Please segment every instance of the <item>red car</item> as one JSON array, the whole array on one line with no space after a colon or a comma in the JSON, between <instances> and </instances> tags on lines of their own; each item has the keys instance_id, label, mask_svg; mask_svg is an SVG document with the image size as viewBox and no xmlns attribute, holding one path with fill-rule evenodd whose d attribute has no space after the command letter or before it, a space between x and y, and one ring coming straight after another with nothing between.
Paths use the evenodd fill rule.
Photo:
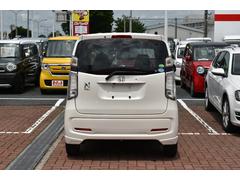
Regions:
<instances>
[{"instance_id":1,"label":"red car","mask_svg":"<svg viewBox=\"0 0 240 180\"><path fill-rule=\"evenodd\" d=\"M199 93L204 93L205 72L208 70L212 62L212 61L219 50L229 45L225 44L227 43L205 42L191 42L193 43L188 43L185 49L182 66L181 69L180 73L181 81L181 86L182 88L186 87L190 88L190 93L192 97L196 96Z\"/></svg>"}]
</instances>

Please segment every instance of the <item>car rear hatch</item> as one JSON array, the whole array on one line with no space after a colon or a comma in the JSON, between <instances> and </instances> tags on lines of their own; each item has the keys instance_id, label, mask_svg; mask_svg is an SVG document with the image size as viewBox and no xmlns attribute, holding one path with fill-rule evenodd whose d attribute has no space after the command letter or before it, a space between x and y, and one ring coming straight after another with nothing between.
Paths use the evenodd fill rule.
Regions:
<instances>
[{"instance_id":1,"label":"car rear hatch","mask_svg":"<svg viewBox=\"0 0 240 180\"><path fill-rule=\"evenodd\" d=\"M168 51L164 42L159 40L123 38L115 39L103 39L99 38L80 42L77 47L76 52L76 57L78 57L78 95L75 101L76 105L77 111L82 114L120 115L147 115L160 114L165 112L167 108L168 100L165 95L165 75L164 68L165 60L168 55Z\"/></svg>"}]
</instances>

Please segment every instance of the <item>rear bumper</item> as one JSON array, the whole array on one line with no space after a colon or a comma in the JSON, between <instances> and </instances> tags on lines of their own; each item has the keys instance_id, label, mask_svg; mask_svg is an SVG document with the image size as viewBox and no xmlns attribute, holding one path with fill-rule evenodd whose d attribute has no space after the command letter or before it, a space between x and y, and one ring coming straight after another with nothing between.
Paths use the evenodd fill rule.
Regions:
<instances>
[{"instance_id":1,"label":"rear bumper","mask_svg":"<svg viewBox=\"0 0 240 180\"><path fill-rule=\"evenodd\" d=\"M42 70L40 76L40 89L50 90L50 89L54 90L54 89L58 90L56 89L67 89L68 85L68 81L69 77L68 75L53 75L47 70ZM51 85L52 80L62 80L64 82L64 86L59 86L55 87Z\"/></svg>"},{"instance_id":2,"label":"rear bumper","mask_svg":"<svg viewBox=\"0 0 240 180\"><path fill-rule=\"evenodd\" d=\"M86 140L98 140L100 139L107 140L157 140L164 145L176 144L178 140L178 114L177 105L175 101L169 100L168 107L166 112L162 114L150 115L86 115L80 114L76 111L75 107L74 100L68 101L66 106L64 123L65 133L65 142L69 144L79 144ZM153 129L159 129L162 128L167 128L167 130L157 131L150 131ZM91 129L91 131L88 130Z\"/></svg>"}]
</instances>

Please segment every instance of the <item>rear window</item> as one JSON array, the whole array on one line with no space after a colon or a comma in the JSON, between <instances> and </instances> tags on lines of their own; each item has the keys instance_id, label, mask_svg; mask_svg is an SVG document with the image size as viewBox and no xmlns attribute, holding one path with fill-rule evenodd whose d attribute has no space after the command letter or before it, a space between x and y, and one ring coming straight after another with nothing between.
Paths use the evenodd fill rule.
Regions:
<instances>
[{"instance_id":1,"label":"rear window","mask_svg":"<svg viewBox=\"0 0 240 180\"><path fill-rule=\"evenodd\" d=\"M164 42L156 40L134 39L121 39L103 39L87 40L79 42L76 52L76 56L79 61L78 66L78 70L81 72L96 74L107 74L117 70L140 70L146 73L156 73L160 72L159 67L164 67L166 57L168 57L168 53L167 48Z\"/></svg>"},{"instance_id":2,"label":"rear window","mask_svg":"<svg viewBox=\"0 0 240 180\"><path fill-rule=\"evenodd\" d=\"M199 60L197 61L206 60L213 60L215 56L216 56L220 49L222 49L226 46L203 46L201 47L195 47L194 50L194 60Z\"/></svg>"},{"instance_id":3,"label":"rear window","mask_svg":"<svg viewBox=\"0 0 240 180\"><path fill-rule=\"evenodd\" d=\"M240 54L235 54L233 55L232 70L232 74L235 75L240 75Z\"/></svg>"},{"instance_id":4,"label":"rear window","mask_svg":"<svg viewBox=\"0 0 240 180\"><path fill-rule=\"evenodd\" d=\"M183 58L184 54L185 48L178 48L177 57L178 58Z\"/></svg>"},{"instance_id":5,"label":"rear window","mask_svg":"<svg viewBox=\"0 0 240 180\"><path fill-rule=\"evenodd\" d=\"M47 57L71 57L72 55L73 50L76 40L50 40L49 42L48 40Z\"/></svg>"}]
</instances>

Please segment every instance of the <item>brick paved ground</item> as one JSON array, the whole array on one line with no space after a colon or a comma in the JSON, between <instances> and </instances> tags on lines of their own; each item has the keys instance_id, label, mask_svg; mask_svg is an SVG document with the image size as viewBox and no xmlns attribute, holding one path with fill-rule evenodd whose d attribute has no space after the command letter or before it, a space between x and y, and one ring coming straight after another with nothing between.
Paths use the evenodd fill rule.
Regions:
<instances>
[{"instance_id":1,"label":"brick paved ground","mask_svg":"<svg viewBox=\"0 0 240 180\"><path fill-rule=\"evenodd\" d=\"M15 159L33 140L46 126L52 122L52 120L63 110L62 106L57 109L49 115L31 134L21 134L23 133L17 134L0 134L0 169L5 169L9 163ZM51 107L45 106L0 106L0 131L12 131L23 132L29 127Z\"/></svg>"},{"instance_id":2,"label":"brick paved ground","mask_svg":"<svg viewBox=\"0 0 240 180\"><path fill-rule=\"evenodd\" d=\"M168 158L164 157L161 151L161 148L157 142L153 141L87 141L82 144L79 156L73 157L68 157L65 151L64 138L60 142L47 161L42 169L122 169L133 169L131 170L140 169L189 169L187 170L196 169L240 169L240 134L232 135L208 135L208 131L201 125L186 111L179 105L180 133L192 133L197 132L201 135L179 135L179 148L177 157L173 158ZM223 132L219 123L214 118L212 114L203 111L202 107L197 106L192 108L200 116L220 132Z\"/></svg>"}]
</instances>

